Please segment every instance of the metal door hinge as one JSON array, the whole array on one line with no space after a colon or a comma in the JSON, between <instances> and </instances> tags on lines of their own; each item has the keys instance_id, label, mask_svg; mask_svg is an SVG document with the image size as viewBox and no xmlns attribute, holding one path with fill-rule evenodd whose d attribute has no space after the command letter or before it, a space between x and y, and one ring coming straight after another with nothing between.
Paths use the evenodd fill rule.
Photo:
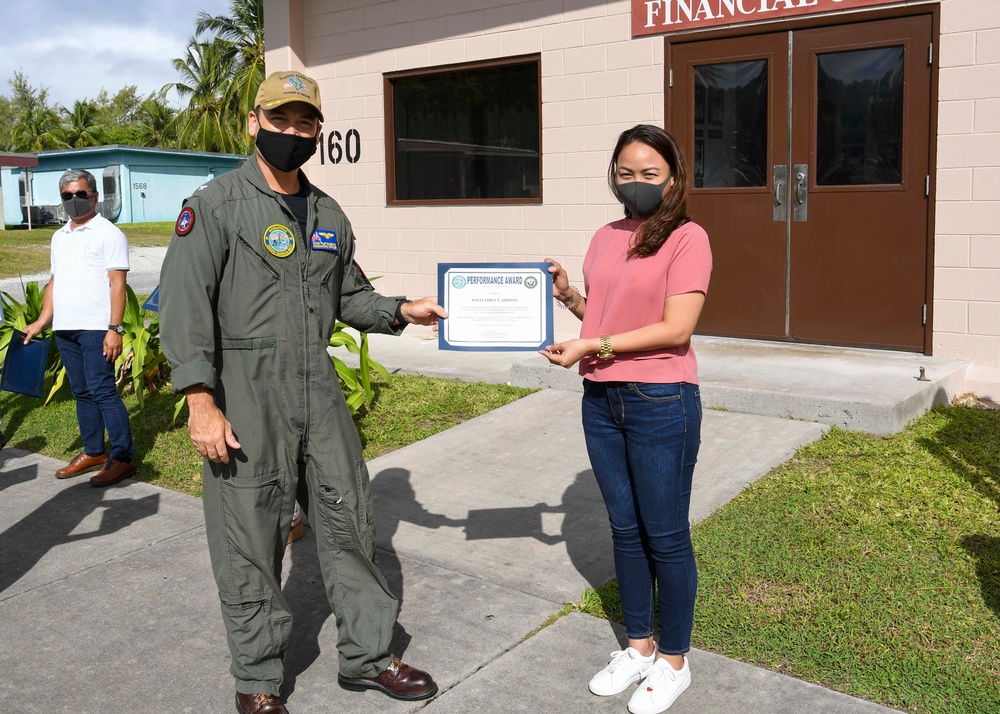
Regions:
<instances>
[{"instance_id":1,"label":"metal door hinge","mask_svg":"<svg viewBox=\"0 0 1000 714\"><path fill-rule=\"evenodd\" d=\"M671 67L668 71L668 87L671 88L673 87L673 70Z\"/></svg>"},{"instance_id":2,"label":"metal door hinge","mask_svg":"<svg viewBox=\"0 0 1000 714\"><path fill-rule=\"evenodd\" d=\"M930 179L929 175L925 175L925 197L929 197L930 185Z\"/></svg>"},{"instance_id":3,"label":"metal door hinge","mask_svg":"<svg viewBox=\"0 0 1000 714\"><path fill-rule=\"evenodd\" d=\"M922 325L926 326L927 322L927 306L928 305L924 304L922 310Z\"/></svg>"}]
</instances>

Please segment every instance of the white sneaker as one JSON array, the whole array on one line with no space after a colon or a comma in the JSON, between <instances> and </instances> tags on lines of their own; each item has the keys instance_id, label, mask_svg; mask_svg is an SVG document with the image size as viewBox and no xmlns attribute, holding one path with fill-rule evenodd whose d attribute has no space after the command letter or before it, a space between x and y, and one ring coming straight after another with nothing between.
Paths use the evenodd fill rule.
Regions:
<instances>
[{"instance_id":1,"label":"white sneaker","mask_svg":"<svg viewBox=\"0 0 1000 714\"><path fill-rule=\"evenodd\" d=\"M596 674L589 682L589 690L593 693L600 696L611 696L622 692L634 683L638 682L653 665L656 653L644 658L636 649L629 647L627 649L610 653L611 660L608 665Z\"/></svg>"},{"instance_id":2,"label":"white sneaker","mask_svg":"<svg viewBox=\"0 0 1000 714\"><path fill-rule=\"evenodd\" d=\"M628 711L634 714L658 714L667 710L674 702L690 685L691 679L688 657L684 657L684 667L680 670L676 670L664 659L660 658L649 668L644 679L629 701Z\"/></svg>"}]
</instances>

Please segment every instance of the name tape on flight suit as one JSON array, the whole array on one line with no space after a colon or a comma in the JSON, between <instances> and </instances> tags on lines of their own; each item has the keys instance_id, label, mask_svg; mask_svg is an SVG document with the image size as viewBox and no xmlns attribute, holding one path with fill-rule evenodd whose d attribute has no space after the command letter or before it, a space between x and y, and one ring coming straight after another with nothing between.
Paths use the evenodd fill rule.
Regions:
<instances>
[{"instance_id":1,"label":"name tape on flight suit","mask_svg":"<svg viewBox=\"0 0 1000 714\"><path fill-rule=\"evenodd\" d=\"M311 244L313 250L327 251L337 253L339 252L339 246L337 240L337 236L336 231L316 229L311 236Z\"/></svg>"}]
</instances>

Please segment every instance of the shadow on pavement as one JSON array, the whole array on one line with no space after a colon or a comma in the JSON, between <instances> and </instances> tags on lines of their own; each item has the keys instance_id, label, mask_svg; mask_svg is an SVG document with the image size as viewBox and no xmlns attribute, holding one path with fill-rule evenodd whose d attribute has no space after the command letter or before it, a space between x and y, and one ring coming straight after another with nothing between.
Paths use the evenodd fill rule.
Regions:
<instances>
[{"instance_id":1,"label":"shadow on pavement","mask_svg":"<svg viewBox=\"0 0 1000 714\"><path fill-rule=\"evenodd\" d=\"M15 454L11 451L4 451L0 450L0 491L18 484L33 480L38 477L37 472L38 468L37 464L29 464L16 469L10 470L6 466L6 462L15 458Z\"/></svg>"},{"instance_id":2,"label":"shadow on pavement","mask_svg":"<svg viewBox=\"0 0 1000 714\"><path fill-rule=\"evenodd\" d=\"M78 541L112 534L134 523L157 513L159 509L160 494L152 494L138 499L114 498L119 489L96 489L84 481L62 490L0 534L0 594L27 573L53 548ZM73 533L83 521L98 509L103 509L99 526L95 529L81 533ZM7 482L5 473L0 481ZM121 487L128 488L128 482Z\"/></svg>"},{"instance_id":3,"label":"shadow on pavement","mask_svg":"<svg viewBox=\"0 0 1000 714\"><path fill-rule=\"evenodd\" d=\"M560 506L539 503L534 506L470 510L466 519L456 519L430 511L416 499L409 469L387 468L371 479L380 541L390 543L403 522L431 529L444 527L465 528L467 541L531 537L547 545L564 544L570 561L591 587L599 587L607 582L611 546L606 524L607 516L599 489L591 471L580 472L563 493ZM285 660L285 679L281 696L287 697L293 694L297 678L317 660L321 652L320 633L332 613L327 599L317 555L314 532L306 528L306 535L288 549L286 556L291 558L289 574L283 586L283 592L293 613L291 645ZM405 601L405 587L400 559L394 550L378 549L376 562L402 607ZM393 654L403 659L412 638L397 621L390 646ZM564 514L560 534L545 533L542 513ZM332 639L326 646L334 646Z\"/></svg>"}]
</instances>

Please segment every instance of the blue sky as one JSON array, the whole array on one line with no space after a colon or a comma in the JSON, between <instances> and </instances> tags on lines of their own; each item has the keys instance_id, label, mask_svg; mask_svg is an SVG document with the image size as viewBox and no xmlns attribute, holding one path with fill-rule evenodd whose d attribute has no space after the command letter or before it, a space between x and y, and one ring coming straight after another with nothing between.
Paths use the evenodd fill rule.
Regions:
<instances>
[{"instance_id":1,"label":"blue sky","mask_svg":"<svg viewBox=\"0 0 1000 714\"><path fill-rule=\"evenodd\" d=\"M231 0L100 0L96 2L74 2L70 0L0 0L3 30L0 34L0 94L10 96L8 81L18 69L23 72L32 86L48 87L50 102L71 106L76 99L95 98L102 87L113 94L126 85L136 85L141 95L145 95L177 79L171 60L182 56L189 39L194 33L197 15L201 9L213 15L227 14Z\"/></svg>"}]
</instances>

